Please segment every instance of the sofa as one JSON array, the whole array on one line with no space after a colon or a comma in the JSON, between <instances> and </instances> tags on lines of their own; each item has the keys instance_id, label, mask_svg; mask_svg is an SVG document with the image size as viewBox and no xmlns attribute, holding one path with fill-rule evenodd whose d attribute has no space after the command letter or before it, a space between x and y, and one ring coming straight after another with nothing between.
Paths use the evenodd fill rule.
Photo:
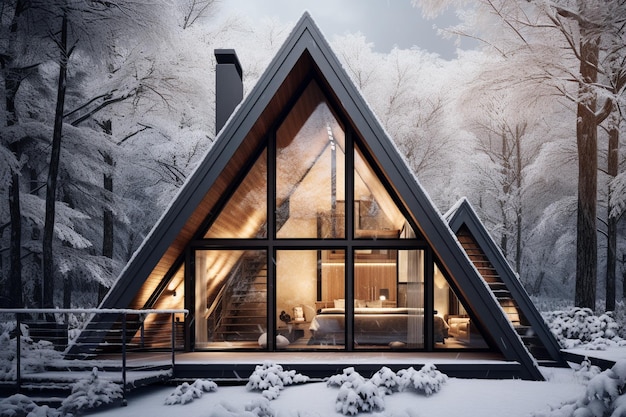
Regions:
<instances>
[{"instance_id":1,"label":"sofa","mask_svg":"<svg viewBox=\"0 0 626 417\"><path fill-rule=\"evenodd\" d=\"M448 319L448 332L449 336L454 338L460 341L468 342L470 341L471 327L471 322L469 317L451 316Z\"/></svg>"}]
</instances>

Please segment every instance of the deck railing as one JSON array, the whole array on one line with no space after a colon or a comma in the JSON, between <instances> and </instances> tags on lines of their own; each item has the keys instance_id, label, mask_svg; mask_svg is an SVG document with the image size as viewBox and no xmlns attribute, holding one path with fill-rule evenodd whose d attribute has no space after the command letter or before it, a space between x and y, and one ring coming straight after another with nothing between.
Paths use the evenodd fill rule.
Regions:
<instances>
[{"instance_id":1,"label":"deck railing","mask_svg":"<svg viewBox=\"0 0 626 417\"><path fill-rule=\"evenodd\" d=\"M17 392L21 391L25 380L32 382L37 375L52 368L78 370L90 370L95 367L110 371L119 371L121 375L121 385L123 392L123 403L125 403L128 384L127 375L129 371L142 370L145 376L147 370L159 370L171 366L171 373L175 367L176 351L183 348L182 333L181 329L188 311L184 309L151 310L117 309L0 309L0 321L10 328L9 346L1 346L9 350L15 340L14 377L9 369L13 364L0 364L4 369L3 384L14 382ZM147 364L143 361L139 361L132 366L128 367L128 353L133 352L141 352L147 350L169 352L169 365L164 362ZM87 335L78 336L84 330ZM7 351L4 357L10 357ZM97 321L99 326L92 326Z\"/></svg>"}]
</instances>

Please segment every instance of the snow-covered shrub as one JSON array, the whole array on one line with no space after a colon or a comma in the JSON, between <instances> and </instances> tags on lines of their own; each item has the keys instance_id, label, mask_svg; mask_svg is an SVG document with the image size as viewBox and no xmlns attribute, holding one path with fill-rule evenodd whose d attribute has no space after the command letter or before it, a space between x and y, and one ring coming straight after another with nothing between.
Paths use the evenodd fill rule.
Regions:
<instances>
[{"instance_id":1,"label":"snow-covered shrub","mask_svg":"<svg viewBox=\"0 0 626 417\"><path fill-rule=\"evenodd\" d=\"M45 370L47 366L55 361L63 359L63 353L54 349L54 345L50 342L45 340L41 340L36 342L29 337L24 337L23 335L21 346L21 361L24 370L34 372L40 372Z\"/></svg>"},{"instance_id":2,"label":"snow-covered shrub","mask_svg":"<svg viewBox=\"0 0 626 417\"><path fill-rule=\"evenodd\" d=\"M398 371L397 375L399 379L399 386L401 391L412 390L424 394L428 396L439 391L448 380L448 376L437 370L434 364L425 364L418 372L412 367Z\"/></svg>"},{"instance_id":3,"label":"snow-covered shrub","mask_svg":"<svg viewBox=\"0 0 626 417\"><path fill-rule=\"evenodd\" d=\"M262 391L263 396L271 400L277 398L284 387L296 383L303 383L308 381L310 377L299 374L294 370L285 371L282 366L266 360L262 365L257 365L254 372L250 376L246 387L249 391L256 390Z\"/></svg>"},{"instance_id":4,"label":"snow-covered shrub","mask_svg":"<svg viewBox=\"0 0 626 417\"><path fill-rule=\"evenodd\" d=\"M357 381L358 382L364 382L365 378L360 375L353 367L349 367L344 369L342 374L331 375L326 382L328 387L341 387L344 383Z\"/></svg>"},{"instance_id":5,"label":"snow-covered shrub","mask_svg":"<svg viewBox=\"0 0 626 417\"><path fill-rule=\"evenodd\" d=\"M8 328L4 328L2 333L0 333L0 346L4 347L0 351L0 380L12 380L16 378L16 367L15 354L16 350L15 339L11 339L10 335L10 331Z\"/></svg>"},{"instance_id":6,"label":"snow-covered shrub","mask_svg":"<svg viewBox=\"0 0 626 417\"><path fill-rule=\"evenodd\" d=\"M57 410L46 405L40 406L38 405L28 397L22 394L16 394L0 400L0 417L58 417L62 414Z\"/></svg>"},{"instance_id":7,"label":"snow-covered shrub","mask_svg":"<svg viewBox=\"0 0 626 417\"><path fill-rule=\"evenodd\" d=\"M600 373L595 376L588 382L586 392L579 398L573 402L564 404L561 407L544 412L540 412L533 414L536 417L585 417L604 416L619 417L626 416L626 360L620 360L613 367Z\"/></svg>"},{"instance_id":8,"label":"snow-covered shrub","mask_svg":"<svg viewBox=\"0 0 626 417\"><path fill-rule=\"evenodd\" d=\"M575 369L574 374L577 380L585 383L597 375L601 373L601 369L598 366L592 365L590 360L586 356L585 359L581 362L580 366Z\"/></svg>"},{"instance_id":9,"label":"snow-covered shrub","mask_svg":"<svg viewBox=\"0 0 626 417\"><path fill-rule=\"evenodd\" d=\"M123 394L122 387L111 381L105 380L99 377L98 368L94 367L88 377L78 381L72 385L71 393L67 398L63 400L60 410L63 414L74 414L79 411L86 409L94 408L104 404L110 404L116 399L122 398Z\"/></svg>"},{"instance_id":10,"label":"snow-covered shrub","mask_svg":"<svg viewBox=\"0 0 626 417\"><path fill-rule=\"evenodd\" d=\"M605 349L609 346L626 346L626 342L619 335L619 325L614 318L612 313L609 312L596 316L591 309L575 307L568 310L564 310L544 313L544 317L553 333L563 348L571 348L585 345L586 348L600 350Z\"/></svg>"},{"instance_id":11,"label":"snow-covered shrub","mask_svg":"<svg viewBox=\"0 0 626 417\"><path fill-rule=\"evenodd\" d=\"M83 313L67 314L68 340L68 344L71 345L76 341L86 323L94 317L95 313L89 313L81 312Z\"/></svg>"},{"instance_id":12,"label":"snow-covered shrub","mask_svg":"<svg viewBox=\"0 0 626 417\"><path fill-rule=\"evenodd\" d=\"M197 379L191 384L185 382L175 388L175 389L165 400L165 405L186 404L197 398L200 398L204 392L212 392L217 390L217 384L214 382L209 380Z\"/></svg>"},{"instance_id":13,"label":"snow-covered shrub","mask_svg":"<svg viewBox=\"0 0 626 417\"><path fill-rule=\"evenodd\" d=\"M361 411L368 412L384 410L384 390L382 390L370 380L365 380L354 378L350 381L345 381L339 390L336 401L336 411L340 412L345 415L355 415Z\"/></svg>"},{"instance_id":14,"label":"snow-covered shrub","mask_svg":"<svg viewBox=\"0 0 626 417\"><path fill-rule=\"evenodd\" d=\"M326 382L329 387L340 387L336 402L336 410L345 414L354 415L361 411L367 411L384 410L384 396L400 391L411 390L428 396L439 391L449 378L438 370L431 364L427 364L418 371L413 368L399 371L395 373L387 367L383 367L368 380L360 375L353 367L345 368L342 374L332 375Z\"/></svg>"},{"instance_id":15,"label":"snow-covered shrub","mask_svg":"<svg viewBox=\"0 0 626 417\"><path fill-rule=\"evenodd\" d=\"M62 353L55 350L51 342L43 340L35 342L29 335L28 326L23 324L20 326L22 335L20 339L21 344L20 349L22 371L31 372L39 372L44 370L47 365L54 361L62 359ZM0 380L14 380L16 377L16 359L17 345L16 334L16 322L5 322L0 325L0 346L3 346L0 350Z\"/></svg>"},{"instance_id":16,"label":"snow-covered shrub","mask_svg":"<svg viewBox=\"0 0 626 417\"><path fill-rule=\"evenodd\" d=\"M370 380L377 386L384 390L385 394L391 394L398 391L400 387L399 383L399 379L395 372L393 372L389 367L383 367L374 374Z\"/></svg>"}]
</instances>

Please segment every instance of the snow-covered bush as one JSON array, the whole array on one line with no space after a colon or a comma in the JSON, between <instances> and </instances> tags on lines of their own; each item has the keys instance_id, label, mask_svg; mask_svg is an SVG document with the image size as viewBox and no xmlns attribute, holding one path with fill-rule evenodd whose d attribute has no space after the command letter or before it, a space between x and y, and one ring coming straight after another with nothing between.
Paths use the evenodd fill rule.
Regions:
<instances>
[{"instance_id":1,"label":"snow-covered bush","mask_svg":"<svg viewBox=\"0 0 626 417\"><path fill-rule=\"evenodd\" d=\"M383 367L374 374L370 380L377 386L384 390L385 394L391 394L400 390L399 379L395 372L393 372L389 367Z\"/></svg>"},{"instance_id":2,"label":"snow-covered bush","mask_svg":"<svg viewBox=\"0 0 626 417\"><path fill-rule=\"evenodd\" d=\"M591 309L574 307L568 310L563 310L545 313L544 316L551 330L563 348L571 348L584 345L586 348L600 350L605 349L610 346L626 346L626 342L619 335L619 325L614 318L612 313L609 312L596 316Z\"/></svg>"},{"instance_id":3,"label":"snow-covered bush","mask_svg":"<svg viewBox=\"0 0 626 417\"><path fill-rule=\"evenodd\" d=\"M412 367L405 370L398 371L397 375L399 379L399 386L401 391L413 390L428 396L439 391L448 380L448 376L437 370L434 364L425 364L418 372Z\"/></svg>"},{"instance_id":4,"label":"snow-covered bush","mask_svg":"<svg viewBox=\"0 0 626 417\"><path fill-rule=\"evenodd\" d=\"M22 394L16 394L0 400L0 417L58 417L62 414L57 410L46 405L40 406L38 405L28 397Z\"/></svg>"},{"instance_id":5,"label":"snow-covered bush","mask_svg":"<svg viewBox=\"0 0 626 417\"><path fill-rule=\"evenodd\" d=\"M336 402L336 410L345 414L354 415L361 411L369 412L379 410L384 410L384 396L395 392L409 390L428 395L438 392L448 379L446 375L437 370L433 364L427 364L418 371L413 368L398 371L397 374L387 367L383 367L368 380L360 375L353 367L345 368L342 374L332 375L327 381L327 387L340 387Z\"/></svg>"},{"instance_id":6,"label":"snow-covered bush","mask_svg":"<svg viewBox=\"0 0 626 417\"><path fill-rule=\"evenodd\" d=\"M72 385L71 394L63 401L59 410L65 415L70 414L74 414L79 411L97 407L104 404L109 404L123 396L123 390L119 385L111 381L105 380L99 377L98 368L94 367L88 377L78 381Z\"/></svg>"},{"instance_id":7,"label":"snow-covered bush","mask_svg":"<svg viewBox=\"0 0 626 417\"><path fill-rule=\"evenodd\" d=\"M0 335L0 346L4 347L0 351L0 380L12 380L16 378L16 367L15 354L16 350L15 339L11 339L9 329L5 328L3 332Z\"/></svg>"},{"instance_id":8,"label":"snow-covered bush","mask_svg":"<svg viewBox=\"0 0 626 417\"><path fill-rule=\"evenodd\" d=\"M345 382L340 389L336 401L336 411L340 412L345 415L355 415L361 411L368 412L384 410L384 390L382 390L370 380L363 380L355 378L350 381Z\"/></svg>"},{"instance_id":9,"label":"snow-covered bush","mask_svg":"<svg viewBox=\"0 0 626 417\"><path fill-rule=\"evenodd\" d=\"M94 314L92 313L86 313L82 313L70 314L67 315L68 339L68 344L73 344L77 339L85 324L86 323L93 318Z\"/></svg>"},{"instance_id":10,"label":"snow-covered bush","mask_svg":"<svg viewBox=\"0 0 626 417\"><path fill-rule=\"evenodd\" d=\"M266 360L262 365L257 365L254 372L250 376L246 387L249 391L256 390L262 391L263 396L271 400L277 398L284 387L296 383L303 383L308 381L309 377L298 373L294 370L287 371L282 368L282 366Z\"/></svg>"},{"instance_id":11,"label":"snow-covered bush","mask_svg":"<svg viewBox=\"0 0 626 417\"><path fill-rule=\"evenodd\" d=\"M35 342L29 335L28 326L23 324L20 326L22 335L20 340L21 344L20 349L22 371L31 372L36 372L43 371L47 365L54 361L62 359L62 353L55 350L53 344L48 341L42 340ZM0 380L14 380L16 377L16 348L17 350L16 335L17 335L15 322L5 322L0 325L0 346L3 346L0 350Z\"/></svg>"},{"instance_id":12,"label":"snow-covered bush","mask_svg":"<svg viewBox=\"0 0 626 417\"><path fill-rule=\"evenodd\" d=\"M590 360L586 356L585 358L578 367L574 370L574 374L577 380L581 382L585 383L597 375L601 373L601 369L598 366L592 365Z\"/></svg>"},{"instance_id":13,"label":"snow-covered bush","mask_svg":"<svg viewBox=\"0 0 626 417\"><path fill-rule=\"evenodd\" d=\"M175 388L175 389L165 400L165 405L186 404L197 398L201 398L204 392L212 392L217 390L217 384L214 382L209 380L197 379L191 384L185 382Z\"/></svg>"},{"instance_id":14,"label":"snow-covered bush","mask_svg":"<svg viewBox=\"0 0 626 417\"><path fill-rule=\"evenodd\" d=\"M365 381L365 378L360 375L353 367L349 367L344 369L342 374L337 374L332 376L328 378L326 382L328 387L341 387L344 383L348 382L359 381Z\"/></svg>"},{"instance_id":15,"label":"snow-covered bush","mask_svg":"<svg viewBox=\"0 0 626 417\"><path fill-rule=\"evenodd\" d=\"M585 417L604 416L619 417L626 416L626 393L624 392L626 388L626 360L620 360L612 368L604 371L594 377L588 382L586 391L580 398L571 403L562 404L559 408L533 414L536 417Z\"/></svg>"}]
</instances>

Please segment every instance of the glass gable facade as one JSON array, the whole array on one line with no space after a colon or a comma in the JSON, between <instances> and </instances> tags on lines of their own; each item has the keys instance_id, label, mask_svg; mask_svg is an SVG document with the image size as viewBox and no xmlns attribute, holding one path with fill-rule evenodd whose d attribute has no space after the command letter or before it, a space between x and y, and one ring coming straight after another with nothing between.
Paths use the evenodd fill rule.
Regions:
<instances>
[{"instance_id":1,"label":"glass gable facade","mask_svg":"<svg viewBox=\"0 0 626 417\"><path fill-rule=\"evenodd\" d=\"M479 349L488 347L467 309L436 264L435 257L386 179L382 170L349 123L342 118L320 84L312 78L248 163L248 169L226 195L218 211L210 216L205 233L193 245L190 255L192 283L187 292L187 302L193 312L192 345L197 350L391 350Z\"/></svg>"}]
</instances>

